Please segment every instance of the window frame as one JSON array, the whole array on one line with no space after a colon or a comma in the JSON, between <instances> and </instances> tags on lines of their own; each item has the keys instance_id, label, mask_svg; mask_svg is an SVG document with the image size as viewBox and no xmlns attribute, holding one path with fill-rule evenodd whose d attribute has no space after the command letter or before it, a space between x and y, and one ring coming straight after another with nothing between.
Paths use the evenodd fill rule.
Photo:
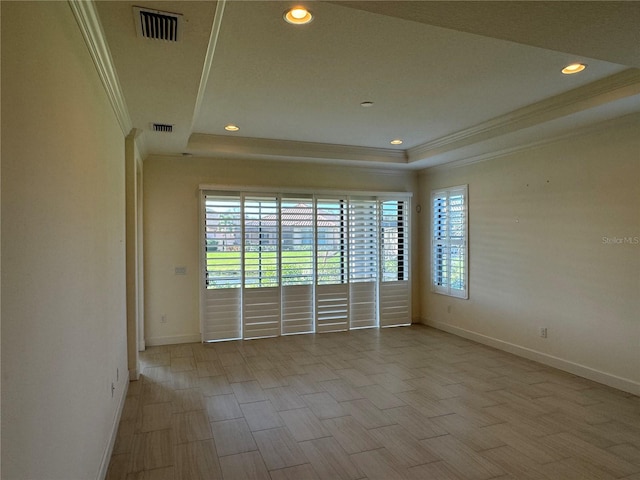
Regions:
<instances>
[{"instance_id":1,"label":"window frame","mask_svg":"<svg viewBox=\"0 0 640 480\"><path fill-rule=\"evenodd\" d=\"M431 292L462 299L469 299L469 207L468 184L431 190L430 199L430 231L431 237L430 260L430 278ZM462 236L452 236L449 209L451 197L462 196L463 200L462 210L463 220L462 224L464 231ZM451 260L453 256L451 252L453 248L462 249L462 277L463 285L461 289L453 286L451 271ZM437 265L440 260L436 259L437 248L444 249L446 255L449 260L448 274L446 283L438 282L436 278L438 270ZM437 235L436 228L436 215L444 216L446 223L446 235ZM436 211L436 199L444 200L446 204L446 212Z\"/></svg>"},{"instance_id":2,"label":"window frame","mask_svg":"<svg viewBox=\"0 0 640 480\"><path fill-rule=\"evenodd\" d=\"M266 336L312 333L375 327L382 328L411 324L411 277L410 273L411 251L409 240L411 192L378 192L302 189L280 189L217 185L200 185L200 267L203 277L200 287L200 330L203 343ZM368 198L377 202L377 229L381 228L382 203L389 201L402 203L401 216L402 243L400 256L402 281L396 273L393 279L382 281L382 270L378 269L376 282L358 282L351 278L350 201ZM246 250L247 232L246 201L248 197L277 197L278 239L277 270L280 285L251 288L246 284ZM209 257L207 252L209 225L207 225L208 197L215 198L215 202L225 204L228 197L234 204L234 217L239 215L240 235L240 283L214 286L207 273ZM313 218L313 284L287 285L283 278L283 201L291 197L309 200ZM322 200L338 200L341 206L339 218L340 272L341 282L336 284L322 284L318 280L317 256L318 246L318 209L322 207ZM366 285L375 285L370 297L375 299L375 322L371 325L352 324L351 309L362 317L367 316L367 292L362 291ZM269 313L269 324L262 328L262 322L256 322L253 307L268 300L270 311L258 311L264 317ZM305 295L311 300L311 312L303 312L303 318L289 318L298 314ZM273 328L273 309L277 302L280 313L278 328ZM273 289L279 290L279 303L272 298ZM336 315L346 310L346 322L339 321L342 317ZM378 231L378 250L382 248L380 231ZM378 262L380 267L382 259L381 253ZM251 327L248 337L247 326Z\"/></svg>"}]
</instances>

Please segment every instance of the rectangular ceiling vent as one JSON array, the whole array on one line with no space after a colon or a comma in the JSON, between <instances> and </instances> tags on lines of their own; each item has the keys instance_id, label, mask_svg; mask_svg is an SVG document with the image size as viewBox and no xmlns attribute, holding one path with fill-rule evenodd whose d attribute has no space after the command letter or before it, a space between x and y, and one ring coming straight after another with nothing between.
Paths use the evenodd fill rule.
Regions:
<instances>
[{"instance_id":1,"label":"rectangular ceiling vent","mask_svg":"<svg viewBox=\"0 0 640 480\"><path fill-rule=\"evenodd\" d=\"M152 126L153 131L160 132L164 132L171 133L173 130L173 125L171 124L167 124L153 123Z\"/></svg>"},{"instance_id":2,"label":"rectangular ceiling vent","mask_svg":"<svg viewBox=\"0 0 640 480\"><path fill-rule=\"evenodd\" d=\"M134 7L134 19L138 36L141 37L176 42L180 40L181 33L182 15L180 14L165 12L138 7Z\"/></svg>"}]
</instances>

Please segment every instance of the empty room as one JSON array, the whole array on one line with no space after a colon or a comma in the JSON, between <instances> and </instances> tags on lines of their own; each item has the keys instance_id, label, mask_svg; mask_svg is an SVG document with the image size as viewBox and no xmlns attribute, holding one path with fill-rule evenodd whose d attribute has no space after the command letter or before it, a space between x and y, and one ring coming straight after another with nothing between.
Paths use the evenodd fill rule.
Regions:
<instances>
[{"instance_id":1,"label":"empty room","mask_svg":"<svg viewBox=\"0 0 640 480\"><path fill-rule=\"evenodd\" d=\"M347 1L2 1L1 6L1 479L6 480L136 480L263 479L640 480L640 2Z\"/></svg>"}]
</instances>

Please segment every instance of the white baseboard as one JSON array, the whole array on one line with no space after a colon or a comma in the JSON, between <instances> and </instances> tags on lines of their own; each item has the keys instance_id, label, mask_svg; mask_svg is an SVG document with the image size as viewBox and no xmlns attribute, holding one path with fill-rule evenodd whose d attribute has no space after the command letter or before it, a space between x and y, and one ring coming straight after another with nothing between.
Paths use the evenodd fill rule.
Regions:
<instances>
[{"instance_id":1,"label":"white baseboard","mask_svg":"<svg viewBox=\"0 0 640 480\"><path fill-rule=\"evenodd\" d=\"M590 367L528 348L451 325L445 323L423 319L421 323L456 335L465 338L547 365L629 393L640 396L640 383L631 380L594 369Z\"/></svg>"},{"instance_id":2,"label":"white baseboard","mask_svg":"<svg viewBox=\"0 0 640 480\"><path fill-rule=\"evenodd\" d=\"M120 422L128 391L129 380L122 382L124 385L114 419L111 431L109 442L103 456L98 474L98 480L102 480L106 479L111 458L117 435Z\"/></svg>"},{"instance_id":3,"label":"white baseboard","mask_svg":"<svg viewBox=\"0 0 640 480\"><path fill-rule=\"evenodd\" d=\"M201 342L201 334L188 334L186 335L167 336L159 337L151 337L145 339L146 346L155 346L175 344L188 343L192 343Z\"/></svg>"}]
</instances>

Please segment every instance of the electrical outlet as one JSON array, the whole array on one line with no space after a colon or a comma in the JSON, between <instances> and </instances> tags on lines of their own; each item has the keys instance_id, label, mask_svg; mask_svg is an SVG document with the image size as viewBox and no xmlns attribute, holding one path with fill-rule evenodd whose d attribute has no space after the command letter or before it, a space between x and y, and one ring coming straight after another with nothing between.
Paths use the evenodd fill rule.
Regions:
<instances>
[{"instance_id":1,"label":"electrical outlet","mask_svg":"<svg viewBox=\"0 0 640 480\"><path fill-rule=\"evenodd\" d=\"M166 314L162 314L161 319L161 323L167 323L167 316Z\"/></svg>"},{"instance_id":2,"label":"electrical outlet","mask_svg":"<svg viewBox=\"0 0 640 480\"><path fill-rule=\"evenodd\" d=\"M452 310L452 306L450 305L448 305L447 308L447 313L450 314Z\"/></svg>"},{"instance_id":3,"label":"electrical outlet","mask_svg":"<svg viewBox=\"0 0 640 480\"><path fill-rule=\"evenodd\" d=\"M547 338L547 327L540 327L539 332L540 337L543 338Z\"/></svg>"}]
</instances>

